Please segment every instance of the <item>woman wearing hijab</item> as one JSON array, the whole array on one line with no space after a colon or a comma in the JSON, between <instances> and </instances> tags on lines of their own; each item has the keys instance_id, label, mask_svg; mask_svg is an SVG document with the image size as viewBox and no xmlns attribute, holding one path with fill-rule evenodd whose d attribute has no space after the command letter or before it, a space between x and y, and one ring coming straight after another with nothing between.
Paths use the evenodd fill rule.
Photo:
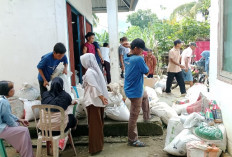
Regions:
<instances>
[{"instance_id":1,"label":"woman wearing hijab","mask_svg":"<svg viewBox=\"0 0 232 157\"><path fill-rule=\"evenodd\" d=\"M14 85L12 82L8 81L0 81L0 138L5 140L5 141L13 146L19 153L21 157L33 157L33 153L31 141L30 134L27 127L29 124L26 120L20 119L16 117L16 116L12 114L11 109L10 102L9 104L8 98L13 96L14 94ZM18 126L20 122L24 126Z\"/></svg>"},{"instance_id":2,"label":"woman wearing hijab","mask_svg":"<svg viewBox=\"0 0 232 157\"><path fill-rule=\"evenodd\" d=\"M59 106L63 108L65 112L65 119L64 121L67 125L65 129L65 131L66 131L71 128L75 128L77 124L77 121L73 114L68 114L67 111L68 106L72 104L72 99L70 95L66 92L64 90L63 84L64 84L62 79L59 77L57 77L52 80L51 87L50 91L47 91L43 93L42 98L42 104L46 104L55 105ZM58 135L61 133L59 132L60 126L60 114L57 109L52 109L54 110L50 110L53 112L51 116L52 121L52 125L53 135Z\"/></svg>"},{"instance_id":3,"label":"woman wearing hijab","mask_svg":"<svg viewBox=\"0 0 232 157\"><path fill-rule=\"evenodd\" d=\"M105 80L101 71L93 54L89 53L85 54L80 57L82 66L87 70L84 76L83 77L83 86L85 91L84 94L84 103L87 109L88 114L89 136L89 152L90 154L94 154L99 152L103 150L104 138L103 130L104 124L103 113L104 115L104 108L108 103L108 93Z\"/></svg>"}]
</instances>

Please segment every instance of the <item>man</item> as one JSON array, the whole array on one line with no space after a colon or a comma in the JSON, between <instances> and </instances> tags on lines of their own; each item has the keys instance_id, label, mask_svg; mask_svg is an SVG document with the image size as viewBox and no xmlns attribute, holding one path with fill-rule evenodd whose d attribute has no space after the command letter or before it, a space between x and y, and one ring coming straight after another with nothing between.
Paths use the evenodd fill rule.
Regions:
<instances>
[{"instance_id":1,"label":"man","mask_svg":"<svg viewBox=\"0 0 232 157\"><path fill-rule=\"evenodd\" d=\"M145 62L149 69L149 73L148 78L153 78L153 76L155 73L156 63L157 65L156 57L152 54L152 50L150 48L147 53L147 56L144 56L144 58Z\"/></svg>"},{"instance_id":2,"label":"man","mask_svg":"<svg viewBox=\"0 0 232 157\"><path fill-rule=\"evenodd\" d=\"M181 65L180 62L181 57L180 54L180 49L182 45L182 44L181 40L177 39L179 40L174 41L174 46L169 52L169 62L167 70L168 74L168 76L166 84L166 93L169 94L171 93L171 88L174 77L175 77L177 81L180 88L181 96L185 96L186 94L185 84L183 78L181 69L185 69L185 66Z\"/></svg>"},{"instance_id":3,"label":"man","mask_svg":"<svg viewBox=\"0 0 232 157\"><path fill-rule=\"evenodd\" d=\"M126 96L130 99L131 103L130 114L130 116L128 124L128 145L138 147L144 147L145 145L144 143L139 141L138 139L137 122L138 116L142 105L143 113L143 117L144 121L148 121L150 117L149 103L147 93L143 91L144 78L144 74L148 75L149 70L142 57L142 53L144 48L146 50L144 41L142 39L136 38L138 39L133 40L130 46L131 48L131 52L125 56L124 60L125 68L125 77L124 88Z\"/></svg>"},{"instance_id":4,"label":"man","mask_svg":"<svg viewBox=\"0 0 232 157\"><path fill-rule=\"evenodd\" d=\"M104 66L106 73L107 83L110 84L111 82L110 66L110 62L109 51L109 45L108 43L104 43L103 45L104 46L100 48L100 52L101 51L104 62L103 66Z\"/></svg>"},{"instance_id":5,"label":"man","mask_svg":"<svg viewBox=\"0 0 232 157\"><path fill-rule=\"evenodd\" d=\"M190 82L190 87L194 86L193 85L193 78L191 70L191 60L193 51L196 49L196 43L191 42L188 48L183 51L181 55L181 65L185 66L185 69L182 70L184 81L185 82Z\"/></svg>"},{"instance_id":6,"label":"man","mask_svg":"<svg viewBox=\"0 0 232 157\"><path fill-rule=\"evenodd\" d=\"M54 47L53 52L51 52L43 56L42 56L41 60L37 66L39 72L38 77L38 79L40 87L40 91L41 95L48 89L45 87L49 85L48 81L49 82L51 78L51 76L56 68L60 62L63 62L64 64L64 69L63 73L67 74L67 68L68 62L67 58L65 54L66 53L66 49L64 45L61 43L57 43Z\"/></svg>"},{"instance_id":7,"label":"man","mask_svg":"<svg viewBox=\"0 0 232 157\"><path fill-rule=\"evenodd\" d=\"M121 39L120 37L120 43L121 45L119 47L119 56L121 71L121 78L124 78L124 67L125 69L123 58L124 60L125 55L126 55L130 52L129 48L124 47L123 44L128 42L128 39L126 37L122 37Z\"/></svg>"}]
</instances>

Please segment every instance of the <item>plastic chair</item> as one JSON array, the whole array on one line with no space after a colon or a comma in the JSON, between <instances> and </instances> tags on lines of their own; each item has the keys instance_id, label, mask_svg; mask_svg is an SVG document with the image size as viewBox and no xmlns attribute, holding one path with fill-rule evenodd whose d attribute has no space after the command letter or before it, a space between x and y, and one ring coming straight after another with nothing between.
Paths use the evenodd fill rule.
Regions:
<instances>
[{"instance_id":1,"label":"plastic chair","mask_svg":"<svg viewBox=\"0 0 232 157\"><path fill-rule=\"evenodd\" d=\"M7 155L4 144L2 139L0 139L0 156L3 157L7 157Z\"/></svg>"},{"instance_id":2,"label":"plastic chair","mask_svg":"<svg viewBox=\"0 0 232 157\"><path fill-rule=\"evenodd\" d=\"M47 154L51 153L50 152L50 145L52 145L53 149L53 156L55 157L59 157L59 150L58 146L60 138L61 139L63 139L68 136L69 141L73 149L76 156L77 156L77 154L72 137L71 133L71 129L70 129L66 132L64 132L66 126L65 125L64 121L65 117L65 113L63 109L61 107L53 105L36 105L31 107L33 111L36 124L37 134L38 134L37 149L36 156L41 156L42 142L42 141L46 141L47 145ZM51 109L54 109L59 110L61 116L60 117L60 135L58 136L52 136L51 121ZM38 125L36 117L35 110L38 110L39 108L40 128L38 128Z\"/></svg>"}]
</instances>

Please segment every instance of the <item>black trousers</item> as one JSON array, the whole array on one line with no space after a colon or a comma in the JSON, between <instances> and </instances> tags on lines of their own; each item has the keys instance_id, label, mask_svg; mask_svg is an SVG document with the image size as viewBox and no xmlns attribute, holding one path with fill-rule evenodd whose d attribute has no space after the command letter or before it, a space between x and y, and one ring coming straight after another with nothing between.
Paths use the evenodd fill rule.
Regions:
<instances>
[{"instance_id":1,"label":"black trousers","mask_svg":"<svg viewBox=\"0 0 232 157\"><path fill-rule=\"evenodd\" d=\"M47 88L43 86L44 81L40 81L39 79L40 91L41 97L42 99L42 94L47 91Z\"/></svg>"},{"instance_id":2,"label":"black trousers","mask_svg":"<svg viewBox=\"0 0 232 157\"><path fill-rule=\"evenodd\" d=\"M153 74L150 74L146 77L150 78L153 78Z\"/></svg>"},{"instance_id":3,"label":"black trousers","mask_svg":"<svg viewBox=\"0 0 232 157\"><path fill-rule=\"evenodd\" d=\"M169 72L168 71L168 76L166 84L166 93L170 93L171 92L171 88L174 77L175 77L177 81L180 88L180 90L181 94L182 94L186 93L185 84L183 78L182 71L177 73Z\"/></svg>"},{"instance_id":4,"label":"black trousers","mask_svg":"<svg viewBox=\"0 0 232 157\"><path fill-rule=\"evenodd\" d=\"M106 73L107 82L108 84L111 83L111 79L110 68L110 63L104 60L104 62L103 66L105 67Z\"/></svg>"}]
</instances>

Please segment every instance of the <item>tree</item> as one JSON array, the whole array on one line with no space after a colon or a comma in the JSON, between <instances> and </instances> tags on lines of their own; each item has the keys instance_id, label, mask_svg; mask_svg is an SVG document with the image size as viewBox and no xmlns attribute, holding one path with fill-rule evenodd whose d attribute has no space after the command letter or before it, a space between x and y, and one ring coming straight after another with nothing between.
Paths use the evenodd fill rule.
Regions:
<instances>
[{"instance_id":1,"label":"tree","mask_svg":"<svg viewBox=\"0 0 232 157\"><path fill-rule=\"evenodd\" d=\"M99 22L99 17L94 13L92 14L93 18L93 26L96 27Z\"/></svg>"},{"instance_id":2,"label":"tree","mask_svg":"<svg viewBox=\"0 0 232 157\"><path fill-rule=\"evenodd\" d=\"M203 14L201 15L205 18L205 22L208 18L209 14L209 10L211 2L211 0L198 0L198 2L192 2L184 4L176 8L171 15L170 18L172 20L178 17L180 17L182 20L185 16L186 19L186 17L190 18L194 18L195 19L197 14L199 13Z\"/></svg>"},{"instance_id":3,"label":"tree","mask_svg":"<svg viewBox=\"0 0 232 157\"><path fill-rule=\"evenodd\" d=\"M146 10L143 10L139 9L138 11L133 13L127 17L127 22L128 22L133 26L137 26L143 29L148 26L149 23L152 23L160 21L157 16L156 14L152 13L150 9Z\"/></svg>"},{"instance_id":4,"label":"tree","mask_svg":"<svg viewBox=\"0 0 232 157\"><path fill-rule=\"evenodd\" d=\"M109 43L109 33L105 31L103 33L99 34L100 33L95 33L96 40L99 44L99 45L103 46L103 43Z\"/></svg>"}]
</instances>

